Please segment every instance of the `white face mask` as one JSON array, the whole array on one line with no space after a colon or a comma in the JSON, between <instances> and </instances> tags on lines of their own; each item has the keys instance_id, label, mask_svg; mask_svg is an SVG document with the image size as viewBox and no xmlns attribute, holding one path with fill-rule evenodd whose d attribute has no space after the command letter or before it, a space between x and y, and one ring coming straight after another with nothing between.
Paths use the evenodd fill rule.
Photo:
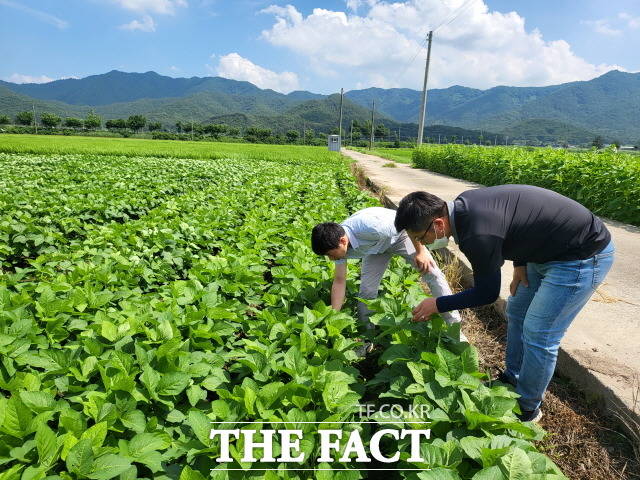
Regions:
<instances>
[{"instance_id":1,"label":"white face mask","mask_svg":"<svg viewBox=\"0 0 640 480\"><path fill-rule=\"evenodd\" d=\"M441 238L437 238L437 233L435 229L435 224L434 227L434 233L436 234L436 238L434 242L430 244L425 245L430 251L433 250L441 249L447 247L449 242L449 238L446 235Z\"/></svg>"}]
</instances>

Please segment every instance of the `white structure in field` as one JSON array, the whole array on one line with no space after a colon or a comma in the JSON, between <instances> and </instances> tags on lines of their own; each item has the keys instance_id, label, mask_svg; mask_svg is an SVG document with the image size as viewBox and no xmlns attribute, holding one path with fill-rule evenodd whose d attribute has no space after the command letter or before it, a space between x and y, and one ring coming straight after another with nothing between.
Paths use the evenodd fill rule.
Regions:
<instances>
[{"instance_id":1,"label":"white structure in field","mask_svg":"<svg viewBox=\"0 0 640 480\"><path fill-rule=\"evenodd\" d=\"M331 151L337 151L339 152L341 148L341 140L339 135L329 135L328 138L328 149Z\"/></svg>"}]
</instances>

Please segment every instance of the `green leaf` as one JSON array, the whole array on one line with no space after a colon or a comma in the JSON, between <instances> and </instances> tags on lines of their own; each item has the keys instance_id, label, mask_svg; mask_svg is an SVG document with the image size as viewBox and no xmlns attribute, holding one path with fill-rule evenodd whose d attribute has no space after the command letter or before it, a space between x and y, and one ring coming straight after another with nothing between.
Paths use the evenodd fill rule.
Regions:
<instances>
[{"instance_id":1,"label":"green leaf","mask_svg":"<svg viewBox=\"0 0 640 480\"><path fill-rule=\"evenodd\" d=\"M456 380L463 372L463 366L461 358L449 351L439 346L435 349L439 359L438 372L439 372L446 377L452 380Z\"/></svg>"},{"instance_id":2,"label":"green leaf","mask_svg":"<svg viewBox=\"0 0 640 480\"><path fill-rule=\"evenodd\" d=\"M187 422L200 442L209 447L211 444L210 433L212 426L208 417L202 412L195 410L190 410L187 418Z\"/></svg>"},{"instance_id":3,"label":"green leaf","mask_svg":"<svg viewBox=\"0 0 640 480\"><path fill-rule=\"evenodd\" d=\"M500 468L496 466L494 466L481 470L475 474L472 478L472 480L508 480L508 477L503 474Z\"/></svg>"},{"instance_id":4,"label":"green leaf","mask_svg":"<svg viewBox=\"0 0 640 480\"><path fill-rule=\"evenodd\" d=\"M531 451L526 453L531 461L532 467L532 472L540 474L555 474L562 475L562 473L558 466L554 464L552 460L545 455L538 452Z\"/></svg>"},{"instance_id":5,"label":"green leaf","mask_svg":"<svg viewBox=\"0 0 640 480\"><path fill-rule=\"evenodd\" d=\"M418 473L417 477L422 480L460 480L461 478L458 473L452 470L444 468L433 468L433 469Z\"/></svg>"},{"instance_id":6,"label":"green leaf","mask_svg":"<svg viewBox=\"0 0 640 480\"><path fill-rule=\"evenodd\" d=\"M469 373L473 373L479 371L479 366L478 353L476 348L470 345L462 352L460 356L462 363L464 372Z\"/></svg>"},{"instance_id":7,"label":"green leaf","mask_svg":"<svg viewBox=\"0 0 640 480\"><path fill-rule=\"evenodd\" d=\"M409 346L402 344L394 344L385 350L381 356L380 361L385 363L390 364L397 361L412 361L414 356Z\"/></svg>"},{"instance_id":8,"label":"green leaf","mask_svg":"<svg viewBox=\"0 0 640 480\"><path fill-rule=\"evenodd\" d=\"M158 384L160 380L160 374L147 364L145 364L143 368L143 372L140 376L141 381L153 399L157 397L157 390Z\"/></svg>"},{"instance_id":9,"label":"green leaf","mask_svg":"<svg viewBox=\"0 0 640 480\"><path fill-rule=\"evenodd\" d=\"M89 478L95 480L108 480L115 477L128 470L132 466L129 460L121 456L112 454L108 454L100 457L95 460L92 470L89 474L85 475Z\"/></svg>"},{"instance_id":10,"label":"green leaf","mask_svg":"<svg viewBox=\"0 0 640 480\"><path fill-rule=\"evenodd\" d=\"M130 456L136 458L140 457L146 453L157 450L163 450L168 448L171 444L171 438L167 433L155 432L153 433L141 433L134 436L129 443L128 448Z\"/></svg>"},{"instance_id":11,"label":"green leaf","mask_svg":"<svg viewBox=\"0 0 640 480\"><path fill-rule=\"evenodd\" d=\"M173 423L181 423L185 420L186 416L181 412L178 410L174 409L168 413L166 418L168 422ZM144 427L143 429L140 431L144 431Z\"/></svg>"},{"instance_id":12,"label":"green leaf","mask_svg":"<svg viewBox=\"0 0 640 480\"><path fill-rule=\"evenodd\" d=\"M53 409L55 405L55 401L53 396L51 393L40 391L22 391L20 394L20 398L26 407L36 413L44 412Z\"/></svg>"},{"instance_id":13,"label":"green leaf","mask_svg":"<svg viewBox=\"0 0 640 480\"><path fill-rule=\"evenodd\" d=\"M10 399L7 402L4 411L4 421L1 429L6 433L14 437L22 439L31 433L31 424L33 416L29 410L20 399L18 395L12 395Z\"/></svg>"},{"instance_id":14,"label":"green leaf","mask_svg":"<svg viewBox=\"0 0 640 480\"><path fill-rule=\"evenodd\" d=\"M83 417L81 413L70 408L64 410L60 413L59 420L59 425L63 427L68 431L79 437L86 428L85 423Z\"/></svg>"},{"instance_id":15,"label":"green leaf","mask_svg":"<svg viewBox=\"0 0 640 480\"><path fill-rule=\"evenodd\" d=\"M209 391L213 391L219 388L228 382L229 382L229 377L227 372L220 368L218 368L213 370L211 375L207 377L201 382L201 386Z\"/></svg>"},{"instance_id":16,"label":"green leaf","mask_svg":"<svg viewBox=\"0 0 640 480\"><path fill-rule=\"evenodd\" d=\"M205 400L207 397L207 392L203 389L196 385L191 385L187 390L187 395L189 402L192 407L195 407L197 403L201 400Z\"/></svg>"},{"instance_id":17,"label":"green leaf","mask_svg":"<svg viewBox=\"0 0 640 480\"><path fill-rule=\"evenodd\" d=\"M91 442L89 439L79 440L72 448L67 455L66 462L67 469L72 473L85 476L92 472L94 459Z\"/></svg>"},{"instance_id":18,"label":"green leaf","mask_svg":"<svg viewBox=\"0 0 640 480\"><path fill-rule=\"evenodd\" d=\"M244 386L244 404L246 409L249 414L254 415L255 411L254 407L257 397L256 393L250 386Z\"/></svg>"},{"instance_id":19,"label":"green leaf","mask_svg":"<svg viewBox=\"0 0 640 480\"><path fill-rule=\"evenodd\" d=\"M36 430L35 440L38 453L38 459L41 466L48 467L54 464L58 457L62 447L57 445L57 438L54 432L48 427L46 423L41 423Z\"/></svg>"},{"instance_id":20,"label":"green leaf","mask_svg":"<svg viewBox=\"0 0 640 480\"><path fill-rule=\"evenodd\" d=\"M285 366L289 368L294 374L300 375L304 374L307 368L307 363L303 356L298 348L294 346L289 349L285 355L284 360Z\"/></svg>"},{"instance_id":21,"label":"green leaf","mask_svg":"<svg viewBox=\"0 0 640 480\"><path fill-rule=\"evenodd\" d=\"M185 466L182 471L180 475L179 480L207 480L201 473L192 469L188 466Z\"/></svg>"},{"instance_id":22,"label":"green leaf","mask_svg":"<svg viewBox=\"0 0 640 480\"><path fill-rule=\"evenodd\" d=\"M227 420L230 415L230 409L228 404L223 400L218 399L210 403L211 412L215 415L216 419Z\"/></svg>"},{"instance_id":23,"label":"green leaf","mask_svg":"<svg viewBox=\"0 0 640 480\"><path fill-rule=\"evenodd\" d=\"M101 324L101 336L112 342L118 338L118 330L116 325L111 322L107 320L103 320Z\"/></svg>"},{"instance_id":24,"label":"green leaf","mask_svg":"<svg viewBox=\"0 0 640 480\"><path fill-rule=\"evenodd\" d=\"M0 472L0 480L20 480L22 470L25 468L25 464L15 465L8 469L3 472Z\"/></svg>"},{"instance_id":25,"label":"green leaf","mask_svg":"<svg viewBox=\"0 0 640 480\"><path fill-rule=\"evenodd\" d=\"M123 414L120 419L122 423L125 427L134 431L138 433L144 432L146 427L147 420L143 412L139 410L132 410Z\"/></svg>"},{"instance_id":26,"label":"green leaf","mask_svg":"<svg viewBox=\"0 0 640 480\"><path fill-rule=\"evenodd\" d=\"M467 436L460 439L460 444L466 454L471 458L479 462L480 462L482 449L487 448L491 440L487 438L480 438L471 436Z\"/></svg>"},{"instance_id":27,"label":"green leaf","mask_svg":"<svg viewBox=\"0 0 640 480\"><path fill-rule=\"evenodd\" d=\"M137 471L137 467L133 464L131 467L120 474L119 479L120 480L137 480L138 478Z\"/></svg>"},{"instance_id":28,"label":"green leaf","mask_svg":"<svg viewBox=\"0 0 640 480\"><path fill-rule=\"evenodd\" d=\"M528 454L519 448L515 448L510 452L508 453L499 460L499 465L503 473L510 480L527 480L532 473L533 474L531 461L527 455Z\"/></svg>"},{"instance_id":29,"label":"green leaf","mask_svg":"<svg viewBox=\"0 0 640 480\"><path fill-rule=\"evenodd\" d=\"M102 446L106 437L108 428L107 422L99 422L88 429L81 434L80 440L90 440L93 448L97 449Z\"/></svg>"},{"instance_id":30,"label":"green leaf","mask_svg":"<svg viewBox=\"0 0 640 480\"><path fill-rule=\"evenodd\" d=\"M281 382L272 382L263 386L262 386L258 392L258 396L261 401L266 409L272 406L280 396L281 389L285 385Z\"/></svg>"},{"instance_id":31,"label":"green leaf","mask_svg":"<svg viewBox=\"0 0 640 480\"><path fill-rule=\"evenodd\" d=\"M171 372L163 375L157 385L157 393L164 396L173 395L177 395L183 391L188 385L190 380L190 376L181 372Z\"/></svg>"}]
</instances>

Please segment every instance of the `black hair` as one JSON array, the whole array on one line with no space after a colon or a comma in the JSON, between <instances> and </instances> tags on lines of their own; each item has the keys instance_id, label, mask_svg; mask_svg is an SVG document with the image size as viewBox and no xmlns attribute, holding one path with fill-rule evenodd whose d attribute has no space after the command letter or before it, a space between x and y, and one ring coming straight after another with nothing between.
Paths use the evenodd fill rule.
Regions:
<instances>
[{"instance_id":1,"label":"black hair","mask_svg":"<svg viewBox=\"0 0 640 480\"><path fill-rule=\"evenodd\" d=\"M340 238L346 234L344 228L339 224L332 222L327 222L316 225L312 230L311 239L312 250L318 255L325 255L328 251L338 247L339 245Z\"/></svg>"},{"instance_id":2,"label":"black hair","mask_svg":"<svg viewBox=\"0 0 640 480\"><path fill-rule=\"evenodd\" d=\"M397 231L408 230L418 232L427 228L433 219L446 215L447 211L446 202L440 198L427 192L421 191L417 191L409 194L402 199L397 210L394 224Z\"/></svg>"}]
</instances>

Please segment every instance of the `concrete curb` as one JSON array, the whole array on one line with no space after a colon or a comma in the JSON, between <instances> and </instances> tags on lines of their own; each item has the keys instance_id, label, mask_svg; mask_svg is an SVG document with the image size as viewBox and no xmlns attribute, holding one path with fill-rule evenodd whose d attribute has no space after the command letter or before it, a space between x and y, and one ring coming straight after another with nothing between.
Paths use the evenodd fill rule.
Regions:
<instances>
[{"instance_id":1,"label":"concrete curb","mask_svg":"<svg viewBox=\"0 0 640 480\"><path fill-rule=\"evenodd\" d=\"M567 378L580 388L587 396L588 400L596 400L598 406L603 413L616 416L620 415L635 422L640 426L640 412L636 412L611 389L604 384L591 370L568 352L564 348L560 347L556 369L556 374ZM455 247L444 249L444 256L458 258L462 272L461 284L466 288L473 287L473 274L470 264L464 255ZM385 207L397 210L398 205L384 194L384 189L373 182L364 174L368 188L380 196L382 202ZM507 321L506 312L506 299L501 295L493 305L495 310L505 322ZM623 422L619 422L621 427L630 434L629 426Z\"/></svg>"}]
</instances>

